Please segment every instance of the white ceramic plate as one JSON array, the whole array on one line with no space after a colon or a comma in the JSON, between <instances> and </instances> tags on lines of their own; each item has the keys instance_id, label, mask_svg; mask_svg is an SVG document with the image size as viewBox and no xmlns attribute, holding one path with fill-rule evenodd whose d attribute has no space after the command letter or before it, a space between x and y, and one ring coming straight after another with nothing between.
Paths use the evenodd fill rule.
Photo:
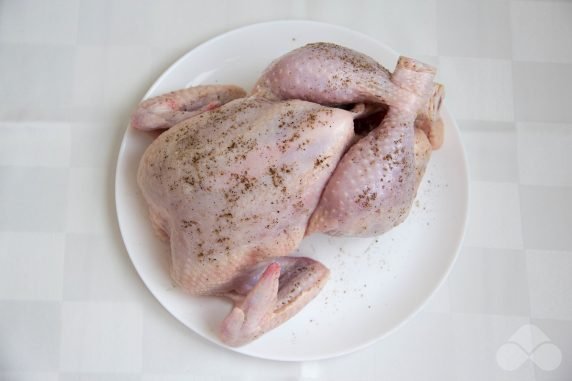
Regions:
<instances>
[{"instance_id":1,"label":"white ceramic plate","mask_svg":"<svg viewBox=\"0 0 572 381\"><path fill-rule=\"evenodd\" d=\"M305 239L298 251L320 261L331 269L331 278L323 292L294 318L250 344L231 350L262 358L293 361L321 359L345 354L364 347L381 338L411 317L424 303L443 281L455 260L463 235L467 216L468 188L466 161L457 127L445 106L443 113L446 134L444 146L433 154L414 207L406 222L381 237L370 239L333 238L318 235ZM215 38L193 49L170 67L147 92L145 98L188 86L213 83L232 83L250 89L261 72L272 60L289 51L310 42L325 41L337 43L368 54L392 71L399 55L381 43L367 36L341 27L306 21L282 21L254 25L232 31ZM220 298L189 296L173 285L169 275L169 247L155 237L148 219L146 207L136 184L136 171L141 155L152 140L149 135L127 128L119 154L116 182L116 204L120 228L127 250L136 269L151 292L168 311L197 334L220 345L215 330L230 309L230 303Z\"/></svg>"}]
</instances>

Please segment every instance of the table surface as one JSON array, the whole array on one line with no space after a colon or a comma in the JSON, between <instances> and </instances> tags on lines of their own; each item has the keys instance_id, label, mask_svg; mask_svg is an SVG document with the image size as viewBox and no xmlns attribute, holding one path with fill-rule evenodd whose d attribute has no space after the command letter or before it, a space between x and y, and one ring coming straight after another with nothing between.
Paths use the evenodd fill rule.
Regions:
<instances>
[{"instance_id":1,"label":"table surface","mask_svg":"<svg viewBox=\"0 0 572 381\"><path fill-rule=\"evenodd\" d=\"M0 380L370 380L383 378L403 380L572 380L572 2L560 1L450 0L292 1L85 1L3 0L0 7ZM436 64L447 90L447 104L458 122L469 161L471 201L468 228L460 255L448 279L423 310L391 336L357 353L320 362L284 363L256 359L233 353L203 340L175 320L148 292L129 261L117 225L114 203L114 170L120 143L130 112L157 76L186 51L223 32L256 22L291 18L317 20L346 26L378 39L402 53Z\"/></svg>"}]
</instances>

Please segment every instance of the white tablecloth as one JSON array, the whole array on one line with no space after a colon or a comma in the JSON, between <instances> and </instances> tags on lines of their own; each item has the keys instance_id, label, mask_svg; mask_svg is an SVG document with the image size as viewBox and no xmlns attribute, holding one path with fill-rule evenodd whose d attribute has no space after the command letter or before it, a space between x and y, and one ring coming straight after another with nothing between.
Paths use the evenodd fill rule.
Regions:
<instances>
[{"instance_id":1,"label":"white tablecloth","mask_svg":"<svg viewBox=\"0 0 572 381\"><path fill-rule=\"evenodd\" d=\"M453 0L275 1L4 0L0 2L0 380L381 380L571 380L572 374L572 3L564 1ZM469 227L459 258L446 283L419 314L394 334L366 349L344 357L318 362L284 363L261 360L227 351L202 339L180 324L149 294L130 262L119 234L114 207L114 170L119 146L130 112L153 81L179 56L210 37L249 23L289 18L312 19L346 26L377 38L402 53L436 64L447 90L446 101L459 124L469 158L471 199Z\"/></svg>"}]
</instances>

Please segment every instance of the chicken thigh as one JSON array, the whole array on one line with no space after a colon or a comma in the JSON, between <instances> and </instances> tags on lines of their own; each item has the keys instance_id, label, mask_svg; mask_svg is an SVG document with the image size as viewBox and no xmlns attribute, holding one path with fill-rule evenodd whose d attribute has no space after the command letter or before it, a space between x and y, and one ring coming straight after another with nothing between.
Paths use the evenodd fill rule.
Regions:
<instances>
[{"instance_id":1,"label":"chicken thigh","mask_svg":"<svg viewBox=\"0 0 572 381\"><path fill-rule=\"evenodd\" d=\"M221 325L220 337L228 346L245 344L293 316L319 292L329 275L329 269L308 257L288 257L306 235L316 232L359 236L379 234L400 223L407 214L431 151L430 138L413 127L421 116L429 132L437 118L426 111L437 112L439 106L427 106L435 96L434 69L414 60L402 57L392 75L368 57L333 44L311 44L298 50L303 58L307 49L323 57L324 66L321 70L307 69L304 59L287 61L298 68L296 78L288 74L289 66L280 66L281 58L269 67L249 97L240 98L242 90L229 86L209 87L207 101L202 90L186 89L144 102L134 114L132 126L145 130L169 128L148 147L141 160L138 172L138 182L148 206L152 223L161 237L171 242L171 276L187 292L197 295L222 295L232 299L235 305ZM356 103L383 104L390 106L380 125L359 140L354 133L354 119L367 113L368 107L355 107L350 111L333 106ZM189 118L177 122L181 111L192 112ZM320 88L324 74L330 81L327 88ZM184 100L174 105L172 99Z\"/></svg>"}]
</instances>

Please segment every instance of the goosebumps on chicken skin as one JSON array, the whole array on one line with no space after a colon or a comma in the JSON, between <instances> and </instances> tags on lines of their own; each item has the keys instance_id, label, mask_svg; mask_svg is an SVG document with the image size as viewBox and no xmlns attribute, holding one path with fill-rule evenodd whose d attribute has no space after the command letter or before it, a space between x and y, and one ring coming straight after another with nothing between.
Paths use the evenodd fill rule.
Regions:
<instances>
[{"instance_id":1,"label":"goosebumps on chicken skin","mask_svg":"<svg viewBox=\"0 0 572 381\"><path fill-rule=\"evenodd\" d=\"M181 90L145 101L134 113L132 126L141 130L165 130L146 150L140 162L137 180L148 206L152 224L159 235L171 243L171 276L187 292L197 295L216 295L230 298L235 305L221 324L219 335L224 344L234 346L246 344L290 318L316 296L328 279L329 271L324 265L310 258L289 256L305 236L317 232L333 235L368 236L381 234L402 222L408 214L432 151L442 144L443 134L439 111L443 95L442 86L434 83L435 69L411 58L400 57L393 74L366 55L335 44L313 43L295 50L277 59L266 69L249 96L239 87L228 85L202 86ZM354 122L361 119L370 121L364 133L355 134Z\"/></svg>"}]
</instances>

